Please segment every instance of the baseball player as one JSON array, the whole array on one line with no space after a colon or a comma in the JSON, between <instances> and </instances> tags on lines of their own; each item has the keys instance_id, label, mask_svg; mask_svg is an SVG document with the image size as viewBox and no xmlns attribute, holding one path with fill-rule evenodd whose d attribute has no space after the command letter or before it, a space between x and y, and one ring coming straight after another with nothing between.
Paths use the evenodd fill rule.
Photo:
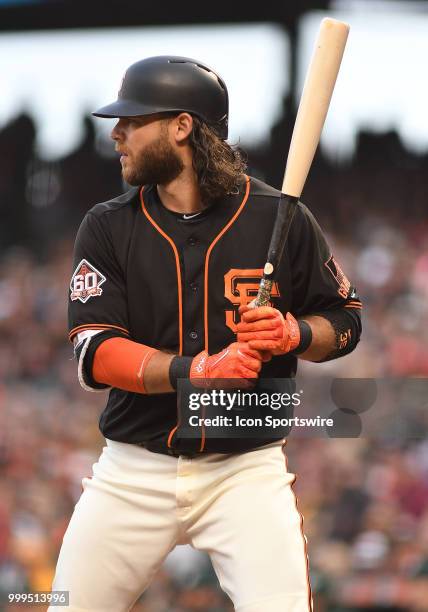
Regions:
<instances>
[{"instance_id":1,"label":"baseball player","mask_svg":"<svg viewBox=\"0 0 428 612\"><path fill-rule=\"evenodd\" d=\"M313 215L299 202L272 294L272 306L253 308L274 222L279 191L245 174L245 164L237 151L228 146L228 95L225 83L215 71L195 59L162 56L144 59L127 68L117 100L93 114L118 119L111 135L120 154L123 178L132 188L121 196L95 206L86 214L76 238L69 304L70 339L74 342L80 384L88 391L111 389L99 425L107 442L90 478L83 479L83 494L77 503L60 551L53 589L69 591L71 612L118 612L129 610L150 582L168 553L178 544L188 543L209 554L221 585L239 612L309 612L312 608L305 537L292 488L295 476L287 471L282 437L232 438L182 437L177 419L177 386L180 379L200 380L229 379L238 386L256 385L259 378L294 378L298 358L321 362L350 353L361 337L360 300L334 258Z\"/></svg>"}]
</instances>

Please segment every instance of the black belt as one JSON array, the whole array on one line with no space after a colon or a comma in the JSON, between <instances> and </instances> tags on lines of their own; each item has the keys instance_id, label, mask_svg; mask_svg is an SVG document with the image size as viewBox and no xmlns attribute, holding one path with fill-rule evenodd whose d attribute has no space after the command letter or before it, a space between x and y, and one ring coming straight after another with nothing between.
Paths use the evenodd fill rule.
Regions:
<instances>
[{"instance_id":1,"label":"black belt","mask_svg":"<svg viewBox=\"0 0 428 612\"><path fill-rule=\"evenodd\" d=\"M199 451L180 451L176 449L170 448L163 442L152 441L137 443L135 444L152 452L165 455L176 457L176 458L183 457L190 459L209 453L233 454L246 452L267 446L283 438L277 438L279 439L267 440L263 440L258 443L247 448L237 448L228 450L227 452L223 450L211 450L203 452Z\"/></svg>"},{"instance_id":2,"label":"black belt","mask_svg":"<svg viewBox=\"0 0 428 612\"><path fill-rule=\"evenodd\" d=\"M162 444L156 444L156 442L143 442L135 444L152 452L165 455L172 456L177 458L182 457L189 458L193 458L202 454L201 452L188 452L178 451L172 448L167 447Z\"/></svg>"}]
</instances>

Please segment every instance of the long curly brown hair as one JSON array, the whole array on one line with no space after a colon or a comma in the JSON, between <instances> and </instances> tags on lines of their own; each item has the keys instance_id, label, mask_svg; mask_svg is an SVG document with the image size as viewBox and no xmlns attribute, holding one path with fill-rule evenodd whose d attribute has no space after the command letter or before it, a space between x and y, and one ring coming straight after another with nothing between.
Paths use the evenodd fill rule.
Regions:
<instances>
[{"instance_id":1,"label":"long curly brown hair","mask_svg":"<svg viewBox=\"0 0 428 612\"><path fill-rule=\"evenodd\" d=\"M219 137L211 127L197 117L193 115L193 129L189 137L189 143L193 152L193 167L197 176L203 204L208 204L228 194L233 193L241 182L247 165L241 150L230 145Z\"/></svg>"}]
</instances>

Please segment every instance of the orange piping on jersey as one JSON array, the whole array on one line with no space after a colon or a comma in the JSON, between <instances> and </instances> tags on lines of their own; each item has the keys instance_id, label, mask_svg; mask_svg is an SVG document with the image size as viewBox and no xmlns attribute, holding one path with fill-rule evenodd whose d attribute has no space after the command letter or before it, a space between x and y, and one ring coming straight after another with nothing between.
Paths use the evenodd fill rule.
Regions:
<instances>
[{"instance_id":1,"label":"orange piping on jersey","mask_svg":"<svg viewBox=\"0 0 428 612\"><path fill-rule=\"evenodd\" d=\"M175 256L177 277L178 291L179 322L179 355L182 355L183 347L183 335L182 312L182 288L181 271L178 252L174 242L159 226L149 214L145 206L143 195L144 187L142 187L140 191L140 197L142 209L143 212L149 221L155 228L169 243L173 250ZM170 432L168 436L167 446L171 448L172 439L178 427L178 423Z\"/></svg>"},{"instance_id":2,"label":"orange piping on jersey","mask_svg":"<svg viewBox=\"0 0 428 612\"><path fill-rule=\"evenodd\" d=\"M248 199L250 188L250 180L248 176L246 176L246 190L242 201L237 211L225 226L219 233L210 245L206 253L204 269L204 333L205 351L208 351L209 334L208 333L208 271L210 254L214 246L235 221L241 212ZM204 450L206 437L205 434L205 426L202 425L201 445L199 451L201 452Z\"/></svg>"},{"instance_id":3,"label":"orange piping on jersey","mask_svg":"<svg viewBox=\"0 0 428 612\"><path fill-rule=\"evenodd\" d=\"M169 449L171 446L172 439L175 433L178 428L178 422L177 424L170 432L168 438L167 445Z\"/></svg>"},{"instance_id":4,"label":"orange piping on jersey","mask_svg":"<svg viewBox=\"0 0 428 612\"><path fill-rule=\"evenodd\" d=\"M349 308L362 309L362 304L360 303L349 303L344 305L345 308Z\"/></svg>"},{"instance_id":5,"label":"orange piping on jersey","mask_svg":"<svg viewBox=\"0 0 428 612\"><path fill-rule=\"evenodd\" d=\"M205 434L205 426L203 423L201 431L201 442L199 450L199 452L202 452L204 450L206 437ZM204 419L205 415L205 407L203 407L202 416Z\"/></svg>"},{"instance_id":6,"label":"orange piping on jersey","mask_svg":"<svg viewBox=\"0 0 428 612\"><path fill-rule=\"evenodd\" d=\"M179 355L182 355L183 345L183 337L182 314L182 288L181 271L178 252L174 242L159 226L149 214L144 204L143 193L144 187L141 187L140 195L142 210L149 221L155 228L169 243L174 253L176 265L178 292L179 321Z\"/></svg>"},{"instance_id":7,"label":"orange piping on jersey","mask_svg":"<svg viewBox=\"0 0 428 612\"><path fill-rule=\"evenodd\" d=\"M93 324L86 324L78 326L72 329L69 334L69 340L72 341L74 336L78 333L82 331L89 330L103 330L116 329L128 335L130 335L128 330L119 326L107 324L91 323Z\"/></svg>"},{"instance_id":8,"label":"orange piping on jersey","mask_svg":"<svg viewBox=\"0 0 428 612\"><path fill-rule=\"evenodd\" d=\"M246 176L246 189L244 197L237 211L216 237L210 245L207 251L205 259L204 280L204 311L205 345L205 351L208 351L208 274L209 260L212 249L235 221L241 212L246 203L247 202L250 190L250 180L248 176Z\"/></svg>"},{"instance_id":9,"label":"orange piping on jersey","mask_svg":"<svg viewBox=\"0 0 428 612\"><path fill-rule=\"evenodd\" d=\"M309 576L309 561L307 547L307 541L303 529L303 516L300 512L298 508L298 500L293 488L293 486L297 480L297 476L295 474L293 481L289 484L294 498L295 506L300 518L300 531L302 536L304 549L306 570L306 577L308 592L308 612L313 612L312 600L312 594ZM282 446L282 450L284 458L286 471L288 474L288 461L287 456L285 452L285 447L287 443L287 440L285 440Z\"/></svg>"},{"instance_id":10,"label":"orange piping on jersey","mask_svg":"<svg viewBox=\"0 0 428 612\"><path fill-rule=\"evenodd\" d=\"M170 432L168 436L167 444L168 448L171 448L172 439L179 426L180 421L179 423L178 421L177 424ZM204 448L205 444L205 429L203 425L202 427L202 431L201 442L199 450L201 453Z\"/></svg>"}]
</instances>

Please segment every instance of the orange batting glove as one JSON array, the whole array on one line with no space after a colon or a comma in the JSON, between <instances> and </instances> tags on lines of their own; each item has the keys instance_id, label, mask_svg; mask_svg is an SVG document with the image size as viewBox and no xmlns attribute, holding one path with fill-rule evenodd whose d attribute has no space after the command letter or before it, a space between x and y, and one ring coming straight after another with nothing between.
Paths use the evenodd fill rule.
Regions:
<instances>
[{"instance_id":1,"label":"orange batting glove","mask_svg":"<svg viewBox=\"0 0 428 612\"><path fill-rule=\"evenodd\" d=\"M256 350L251 349L245 342L234 342L218 353L210 356L205 350L200 353L192 360L190 371L190 379L192 383L197 385L198 379L241 379L243 386L248 386L248 379L257 379L259 373L261 369L263 358L262 354Z\"/></svg>"},{"instance_id":2,"label":"orange batting glove","mask_svg":"<svg viewBox=\"0 0 428 612\"><path fill-rule=\"evenodd\" d=\"M285 318L280 311L272 307L266 306L251 308L248 306L242 306L238 309L241 316L241 321L237 326L237 336L238 342L247 342L249 348L261 351L268 351L273 355L279 355L287 353L294 350L299 346L301 337L299 326L297 320L288 312Z\"/></svg>"}]
</instances>

